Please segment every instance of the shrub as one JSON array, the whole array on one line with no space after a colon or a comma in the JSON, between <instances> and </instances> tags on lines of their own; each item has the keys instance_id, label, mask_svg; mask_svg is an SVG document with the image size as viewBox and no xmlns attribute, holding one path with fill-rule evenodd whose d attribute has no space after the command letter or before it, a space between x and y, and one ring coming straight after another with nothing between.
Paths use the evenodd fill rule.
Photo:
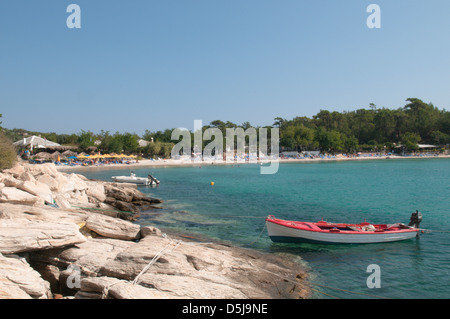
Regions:
<instances>
[{"instance_id":1,"label":"shrub","mask_svg":"<svg viewBox=\"0 0 450 319\"><path fill-rule=\"evenodd\" d=\"M0 133L0 170L11 168L14 164L17 158L16 150L14 146L10 140L1 132Z\"/></svg>"}]
</instances>

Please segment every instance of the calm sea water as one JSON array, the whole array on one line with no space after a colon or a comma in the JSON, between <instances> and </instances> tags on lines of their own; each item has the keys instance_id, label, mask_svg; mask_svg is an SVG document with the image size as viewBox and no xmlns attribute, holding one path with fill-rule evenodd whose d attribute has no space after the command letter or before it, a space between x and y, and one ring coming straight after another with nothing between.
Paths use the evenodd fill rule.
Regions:
<instances>
[{"instance_id":1,"label":"calm sea water","mask_svg":"<svg viewBox=\"0 0 450 319\"><path fill-rule=\"evenodd\" d=\"M176 167L136 169L137 176L145 176L150 172L162 182L157 188L139 187L142 191L164 200L163 209L142 214L138 223L155 225L163 230L187 233L194 237L205 236L238 245L276 254L286 254L302 257L297 259L309 268L311 285L315 289L314 298L450 298L450 163L449 159L386 160L309 163L281 163L278 173L273 175L260 175L258 164L245 164L230 166ZM277 244L271 242L264 227L264 218L270 214L283 219L307 221L353 222L388 223L401 222L407 224L411 214L417 209L423 213L421 228L433 230L416 239L393 243L360 245ZM367 288L367 280L371 273L366 270L371 263L380 266L381 288ZM108 180L115 175L128 175L131 170L82 172L86 177Z\"/></svg>"}]
</instances>

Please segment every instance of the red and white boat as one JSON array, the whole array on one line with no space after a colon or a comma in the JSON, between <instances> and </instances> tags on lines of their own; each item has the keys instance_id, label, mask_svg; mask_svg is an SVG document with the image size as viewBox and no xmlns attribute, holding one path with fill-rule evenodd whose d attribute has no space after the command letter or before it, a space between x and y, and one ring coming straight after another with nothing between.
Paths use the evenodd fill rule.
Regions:
<instances>
[{"instance_id":1,"label":"red and white boat","mask_svg":"<svg viewBox=\"0 0 450 319\"><path fill-rule=\"evenodd\" d=\"M325 221L313 222L308 222L290 221L278 219L271 215L266 218L266 224L269 236L273 242L301 242L325 244L354 244L381 243L399 241L413 238L418 236L420 230L419 225L422 219L421 213L417 211L411 215L411 221L408 226L400 223L392 224L372 224L365 222L358 224L334 223L329 223Z\"/></svg>"}]
</instances>

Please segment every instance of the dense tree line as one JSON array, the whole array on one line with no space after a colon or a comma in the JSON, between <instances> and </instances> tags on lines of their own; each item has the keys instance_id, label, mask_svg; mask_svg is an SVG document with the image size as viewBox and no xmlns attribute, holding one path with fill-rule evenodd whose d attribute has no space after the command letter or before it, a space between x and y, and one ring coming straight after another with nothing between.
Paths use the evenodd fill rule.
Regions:
<instances>
[{"instance_id":1,"label":"dense tree line","mask_svg":"<svg viewBox=\"0 0 450 319\"><path fill-rule=\"evenodd\" d=\"M270 129L274 127L279 128L280 146L283 150L320 150L324 152L355 152L361 150L376 150L391 149L396 145L404 145L409 151L415 151L419 143L444 146L450 143L450 111L440 110L431 103L426 103L416 98L408 98L405 106L397 109L378 108L372 103L368 109L363 108L353 111L341 112L322 110L311 118L305 117L296 117L290 120L277 117L271 126L267 126L270 140ZM98 134L88 131L82 131L77 134L65 134L30 132L23 129L3 130L4 134L12 140L16 141L24 137L24 133L31 135L39 135L62 145L72 145L80 151L91 151L94 146L103 153L113 153L142 154L146 156L158 156L169 157L173 146L177 141L172 139L172 129L167 129L163 131L154 131L146 130L142 136L132 133L111 133L103 130ZM209 128L217 128L221 130L223 137L223 145L226 145L226 128L240 128L246 129L253 127L249 122L245 122L240 125L227 121L215 120L201 129L204 131ZM154 142L142 147L137 143L141 139ZM191 131L191 145L194 145L194 133ZM209 140L203 140L203 146L209 143ZM100 140L100 144L94 143Z\"/></svg>"},{"instance_id":2,"label":"dense tree line","mask_svg":"<svg viewBox=\"0 0 450 319\"><path fill-rule=\"evenodd\" d=\"M389 149L396 145L402 144L408 149L414 151L419 143L441 145L450 144L450 112L436 108L433 104L424 102L416 98L408 98L405 106L398 109L377 108L374 104L370 104L370 109L360 109L349 112L330 112L323 109L311 119L304 117L297 117L291 120L276 118L274 125L280 128L280 145L293 150L316 149L333 152L343 151L350 152L362 149L381 149L385 147Z\"/></svg>"},{"instance_id":3,"label":"dense tree line","mask_svg":"<svg viewBox=\"0 0 450 319\"><path fill-rule=\"evenodd\" d=\"M319 150L323 152L356 152L360 150L391 150L396 146L403 145L408 151L417 151L419 143L426 144L431 144L444 147L450 143L450 111L440 110L431 103L426 103L416 98L408 98L405 106L397 109L377 108L375 104L370 104L369 108L346 112L331 112L323 109L311 118L305 117L296 117L291 120L287 120L280 117L275 118L272 126L267 127L269 131L268 139L270 140L270 128L274 127L279 128L280 146L283 150L301 151L308 150ZM226 128L234 128L241 127L245 130L253 126L248 122L238 125L228 121L215 120L203 127L203 131L211 127L221 129L225 145ZM210 142L204 140L204 144Z\"/></svg>"}]
</instances>

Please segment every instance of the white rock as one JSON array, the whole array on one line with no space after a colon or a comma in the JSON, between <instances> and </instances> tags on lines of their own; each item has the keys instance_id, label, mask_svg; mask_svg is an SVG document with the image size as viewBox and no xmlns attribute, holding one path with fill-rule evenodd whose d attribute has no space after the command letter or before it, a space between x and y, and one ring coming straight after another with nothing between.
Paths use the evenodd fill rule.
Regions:
<instances>
[{"instance_id":1,"label":"white rock","mask_svg":"<svg viewBox=\"0 0 450 319\"><path fill-rule=\"evenodd\" d=\"M66 246L86 241L86 239L79 231L78 225L73 223L58 223L54 222L38 221L7 219L0 219L0 253L9 254Z\"/></svg>"},{"instance_id":2,"label":"white rock","mask_svg":"<svg viewBox=\"0 0 450 319\"><path fill-rule=\"evenodd\" d=\"M56 204L57 204L59 208L66 209L70 209L72 208L72 204L62 195L61 194L57 194L54 199Z\"/></svg>"},{"instance_id":3,"label":"white rock","mask_svg":"<svg viewBox=\"0 0 450 319\"><path fill-rule=\"evenodd\" d=\"M34 270L24 259L17 256L7 257L0 254L0 298L29 299L29 298L46 299L51 298L50 285L48 282L43 280L39 273Z\"/></svg>"},{"instance_id":4,"label":"white rock","mask_svg":"<svg viewBox=\"0 0 450 319\"><path fill-rule=\"evenodd\" d=\"M14 187L3 187L0 191L0 202L5 202L22 204L31 205L35 204L38 200L39 198L29 193Z\"/></svg>"},{"instance_id":5,"label":"white rock","mask_svg":"<svg viewBox=\"0 0 450 319\"><path fill-rule=\"evenodd\" d=\"M89 204L89 200L88 197L84 191L75 190L75 191L71 193L71 197L67 200L73 205L82 205Z\"/></svg>"},{"instance_id":6,"label":"white rock","mask_svg":"<svg viewBox=\"0 0 450 319\"><path fill-rule=\"evenodd\" d=\"M30 172L26 171L26 172L21 175L20 175L19 179L23 181L33 181L33 182L37 180L35 178Z\"/></svg>"},{"instance_id":7,"label":"white rock","mask_svg":"<svg viewBox=\"0 0 450 319\"><path fill-rule=\"evenodd\" d=\"M24 181L15 187L31 194L39 197L44 200L44 201L49 203L53 203L53 195L51 190L50 187L43 183L36 181L37 182L28 181Z\"/></svg>"},{"instance_id":8,"label":"white rock","mask_svg":"<svg viewBox=\"0 0 450 319\"><path fill-rule=\"evenodd\" d=\"M78 211L67 210L51 207L46 205L42 207L38 207L25 205L6 203L0 203L0 221L3 219L10 219L34 221L46 221L58 223L68 223L77 224L85 222L87 218L86 212Z\"/></svg>"},{"instance_id":9,"label":"white rock","mask_svg":"<svg viewBox=\"0 0 450 319\"><path fill-rule=\"evenodd\" d=\"M45 184L53 191L57 191L58 189L58 184L56 180L52 177L49 175L41 175L36 178L36 180L39 182Z\"/></svg>"},{"instance_id":10,"label":"white rock","mask_svg":"<svg viewBox=\"0 0 450 319\"><path fill-rule=\"evenodd\" d=\"M16 178L17 178L24 173L25 173L25 169L24 166L19 163L16 163L12 168L4 170L3 172L6 174L8 174L13 176Z\"/></svg>"},{"instance_id":11,"label":"white rock","mask_svg":"<svg viewBox=\"0 0 450 319\"><path fill-rule=\"evenodd\" d=\"M102 183L94 182L88 181L90 182L86 182L88 187L86 191L86 193L89 197L93 197L94 198L100 202L104 202L106 199L105 189L103 184Z\"/></svg>"},{"instance_id":12,"label":"white rock","mask_svg":"<svg viewBox=\"0 0 450 319\"><path fill-rule=\"evenodd\" d=\"M82 191L87 189L88 187L88 186L84 180L80 178L77 174L71 174L67 177L69 181L73 183L74 189L75 190Z\"/></svg>"},{"instance_id":13,"label":"white rock","mask_svg":"<svg viewBox=\"0 0 450 319\"><path fill-rule=\"evenodd\" d=\"M69 193L74 191L74 185L73 181L69 180L67 177L62 174L57 174L59 175L54 176L58 186L58 190L57 191L61 193Z\"/></svg>"},{"instance_id":14,"label":"white rock","mask_svg":"<svg viewBox=\"0 0 450 319\"><path fill-rule=\"evenodd\" d=\"M137 239L140 235L140 226L124 220L115 218L109 216L97 214L92 214L87 218L86 223L86 227L92 231L100 235L108 238L112 238L126 240L133 240Z\"/></svg>"},{"instance_id":15,"label":"white rock","mask_svg":"<svg viewBox=\"0 0 450 319\"><path fill-rule=\"evenodd\" d=\"M51 176L54 177L61 174L57 171L57 170L56 166L52 163L45 163L47 164L33 165L27 165L28 170L32 175L36 176L46 174Z\"/></svg>"}]
</instances>

